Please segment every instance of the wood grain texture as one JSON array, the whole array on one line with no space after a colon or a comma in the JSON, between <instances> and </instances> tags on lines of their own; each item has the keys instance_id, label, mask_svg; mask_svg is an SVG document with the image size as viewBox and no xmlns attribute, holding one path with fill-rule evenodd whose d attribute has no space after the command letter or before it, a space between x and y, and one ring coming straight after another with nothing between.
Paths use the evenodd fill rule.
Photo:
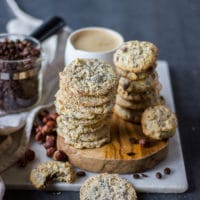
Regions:
<instances>
[{"instance_id":1,"label":"wood grain texture","mask_svg":"<svg viewBox=\"0 0 200 200\"><path fill-rule=\"evenodd\" d=\"M128 173L141 172L154 167L157 164L166 157L167 153L168 141L160 141L152 142L146 147L142 147L139 143L133 144L130 142L130 138L133 138L137 141L142 138L144 138L144 136L139 125L136 125L121 119L115 115L113 115L111 125L111 142L99 148L91 149L77 149L70 145L66 144L63 138L58 136L57 143L58 149L64 151L68 156L71 163L75 166L82 169L93 172L101 172L118 173L123 174Z\"/></svg>"}]
</instances>

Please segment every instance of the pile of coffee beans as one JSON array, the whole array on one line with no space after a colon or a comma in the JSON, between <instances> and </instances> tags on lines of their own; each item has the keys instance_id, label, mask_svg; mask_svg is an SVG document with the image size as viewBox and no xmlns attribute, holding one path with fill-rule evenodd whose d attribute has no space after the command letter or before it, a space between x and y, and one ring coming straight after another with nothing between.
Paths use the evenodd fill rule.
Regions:
<instances>
[{"instance_id":1,"label":"pile of coffee beans","mask_svg":"<svg viewBox=\"0 0 200 200\"><path fill-rule=\"evenodd\" d=\"M47 110L42 110L37 116L34 122L33 130L32 131L35 135L35 141L36 141L43 144L43 145L46 150L46 154L47 156L52 158L57 161L67 161L68 159L67 155L62 151L57 150L56 143L57 134L56 129L56 118L58 117L57 113L49 113L49 111Z\"/></svg>"},{"instance_id":2,"label":"pile of coffee beans","mask_svg":"<svg viewBox=\"0 0 200 200\"><path fill-rule=\"evenodd\" d=\"M39 96L38 92L39 84L39 79L38 74L40 70L41 66L41 60L39 59L41 55L40 49L31 42L27 40L10 40L6 38L0 42L0 111L10 112L14 112L31 106L37 102Z\"/></svg>"}]
</instances>

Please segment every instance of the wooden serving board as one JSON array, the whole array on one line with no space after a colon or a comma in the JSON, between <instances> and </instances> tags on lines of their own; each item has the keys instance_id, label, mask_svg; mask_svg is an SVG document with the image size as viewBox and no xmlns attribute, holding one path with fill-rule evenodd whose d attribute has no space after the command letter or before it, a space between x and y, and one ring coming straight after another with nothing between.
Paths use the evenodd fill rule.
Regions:
<instances>
[{"instance_id":1,"label":"wooden serving board","mask_svg":"<svg viewBox=\"0 0 200 200\"><path fill-rule=\"evenodd\" d=\"M133 144L129 141L133 138L136 142L145 137L142 133L141 126L125 121L121 119L117 116L113 114L111 122L111 142L99 148L89 149L77 149L70 145L66 144L63 137L58 137L57 144L58 149L64 151L68 156L71 163L78 168L93 172L101 172L118 173L123 174L137 172L142 172L152 168L162 160L166 157L167 153L168 141L157 141L149 143L146 147L142 147L139 143Z\"/></svg>"}]
</instances>

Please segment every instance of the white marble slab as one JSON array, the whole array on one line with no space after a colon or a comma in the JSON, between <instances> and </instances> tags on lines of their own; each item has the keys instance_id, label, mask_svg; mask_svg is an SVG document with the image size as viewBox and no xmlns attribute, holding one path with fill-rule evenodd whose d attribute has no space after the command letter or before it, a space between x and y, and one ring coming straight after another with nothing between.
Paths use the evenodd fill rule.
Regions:
<instances>
[{"instance_id":1,"label":"white marble slab","mask_svg":"<svg viewBox=\"0 0 200 200\"><path fill-rule=\"evenodd\" d=\"M176 135L170 140L168 157L153 169L146 172L149 177L140 179L133 179L132 175L121 175L133 183L136 189L141 192L169 193L180 193L185 192L188 188L188 186L185 169L179 135L179 130L177 129ZM4 180L7 188L18 189L34 189L31 185L29 181L29 174L32 168L33 168L39 163L48 160L45 153L43 146L31 141L30 148L36 152L36 160L28 165L26 168L22 169L16 166L11 167L2 174L2 177ZM173 100L173 96L167 62L163 61L159 61L157 69L159 75L160 81L163 85L162 94L165 98L168 106L173 110L175 110L175 108ZM87 172L87 176L82 178L78 178L75 183L71 184L61 183L56 183L49 187L48 186L48 190L67 191L78 191L85 180L90 176L96 174ZM155 178L155 173L159 171L162 172L165 167L169 167L173 170L171 175L166 175L161 179Z\"/></svg>"}]
</instances>

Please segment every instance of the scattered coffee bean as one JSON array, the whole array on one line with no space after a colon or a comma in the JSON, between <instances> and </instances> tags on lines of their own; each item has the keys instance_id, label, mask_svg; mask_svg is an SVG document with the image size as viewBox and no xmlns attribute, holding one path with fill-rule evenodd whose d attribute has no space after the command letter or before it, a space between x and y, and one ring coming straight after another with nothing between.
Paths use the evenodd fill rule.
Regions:
<instances>
[{"instance_id":1,"label":"scattered coffee bean","mask_svg":"<svg viewBox=\"0 0 200 200\"><path fill-rule=\"evenodd\" d=\"M164 169L164 174L169 175L171 173L171 169L167 167L167 168Z\"/></svg>"},{"instance_id":2,"label":"scattered coffee bean","mask_svg":"<svg viewBox=\"0 0 200 200\"><path fill-rule=\"evenodd\" d=\"M133 174L133 178L136 179L140 179L140 175L136 173L137 174Z\"/></svg>"},{"instance_id":3,"label":"scattered coffee bean","mask_svg":"<svg viewBox=\"0 0 200 200\"><path fill-rule=\"evenodd\" d=\"M149 176L147 175L142 173L141 175L146 178Z\"/></svg>"},{"instance_id":4,"label":"scattered coffee bean","mask_svg":"<svg viewBox=\"0 0 200 200\"><path fill-rule=\"evenodd\" d=\"M137 144L139 142L134 138L130 138L129 140L131 144Z\"/></svg>"},{"instance_id":5,"label":"scattered coffee bean","mask_svg":"<svg viewBox=\"0 0 200 200\"><path fill-rule=\"evenodd\" d=\"M156 178L159 179L163 178L162 177L162 174L159 172L156 173Z\"/></svg>"},{"instance_id":6,"label":"scattered coffee bean","mask_svg":"<svg viewBox=\"0 0 200 200\"><path fill-rule=\"evenodd\" d=\"M127 155L130 156L134 156L136 154L133 152L128 152Z\"/></svg>"},{"instance_id":7,"label":"scattered coffee bean","mask_svg":"<svg viewBox=\"0 0 200 200\"><path fill-rule=\"evenodd\" d=\"M35 158L35 152L33 150L29 149L25 152L25 159L28 161L33 161Z\"/></svg>"},{"instance_id":8,"label":"scattered coffee bean","mask_svg":"<svg viewBox=\"0 0 200 200\"><path fill-rule=\"evenodd\" d=\"M55 147L51 147L46 150L46 155L49 157L53 157L54 153L56 150L56 148Z\"/></svg>"},{"instance_id":9,"label":"scattered coffee bean","mask_svg":"<svg viewBox=\"0 0 200 200\"><path fill-rule=\"evenodd\" d=\"M83 171L80 171L76 172L76 174L78 177L82 177L86 176L86 173Z\"/></svg>"},{"instance_id":10,"label":"scattered coffee bean","mask_svg":"<svg viewBox=\"0 0 200 200\"><path fill-rule=\"evenodd\" d=\"M17 163L19 167L23 168L26 167L26 166L28 162L25 158L25 156L24 156L20 159L19 159Z\"/></svg>"},{"instance_id":11,"label":"scattered coffee bean","mask_svg":"<svg viewBox=\"0 0 200 200\"><path fill-rule=\"evenodd\" d=\"M62 162L68 161L68 156L62 151L56 150L58 151L55 151L53 155L53 159L57 161L64 161Z\"/></svg>"}]
</instances>

